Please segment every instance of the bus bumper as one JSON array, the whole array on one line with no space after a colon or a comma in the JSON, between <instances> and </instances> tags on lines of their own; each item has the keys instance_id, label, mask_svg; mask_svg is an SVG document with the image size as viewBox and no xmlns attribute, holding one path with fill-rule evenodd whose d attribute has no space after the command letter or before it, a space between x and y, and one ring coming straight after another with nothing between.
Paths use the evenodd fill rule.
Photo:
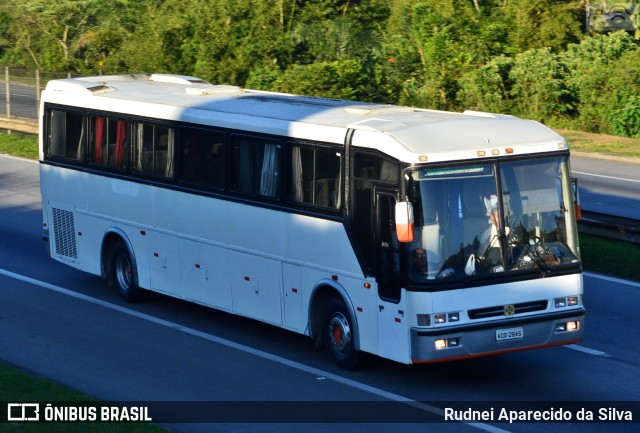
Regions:
<instances>
[{"instance_id":1,"label":"bus bumper","mask_svg":"<svg viewBox=\"0 0 640 433\"><path fill-rule=\"evenodd\" d=\"M539 315L505 321L496 322L485 322L481 324L470 324L442 329L433 329L411 328L411 355L412 363L424 363L448 361L552 346L576 343L582 340L584 331L585 308L558 313Z\"/></svg>"}]
</instances>

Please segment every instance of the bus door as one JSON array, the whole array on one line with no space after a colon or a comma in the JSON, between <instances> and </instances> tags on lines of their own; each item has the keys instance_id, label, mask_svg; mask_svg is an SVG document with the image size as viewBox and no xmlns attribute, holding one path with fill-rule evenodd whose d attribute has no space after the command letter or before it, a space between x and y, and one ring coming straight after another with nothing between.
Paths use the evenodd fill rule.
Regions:
<instances>
[{"instance_id":1,"label":"bus door","mask_svg":"<svg viewBox=\"0 0 640 433\"><path fill-rule=\"evenodd\" d=\"M375 263L376 277L378 285L379 297L396 303L400 297L400 280L399 245L396 234L394 218L396 198L394 191L375 188L375 246L376 250L375 259Z\"/></svg>"},{"instance_id":2,"label":"bus door","mask_svg":"<svg viewBox=\"0 0 640 433\"><path fill-rule=\"evenodd\" d=\"M375 219L376 277L378 288L378 317L379 355L385 357L402 362L408 362L410 356L409 337L407 324L408 318L406 306L406 299L401 299L400 256L399 244L397 239L394 220L396 197L395 191L375 187Z\"/></svg>"}]
</instances>

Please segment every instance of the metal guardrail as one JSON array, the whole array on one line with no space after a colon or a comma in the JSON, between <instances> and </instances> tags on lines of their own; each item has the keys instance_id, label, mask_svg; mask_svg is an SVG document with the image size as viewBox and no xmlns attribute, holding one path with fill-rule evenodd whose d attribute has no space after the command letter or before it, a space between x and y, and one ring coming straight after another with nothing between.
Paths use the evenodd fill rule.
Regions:
<instances>
[{"instance_id":1,"label":"metal guardrail","mask_svg":"<svg viewBox=\"0 0 640 433\"><path fill-rule=\"evenodd\" d=\"M26 120L13 118L9 119L0 117L0 129L25 133L30 134L38 134L38 123L31 120Z\"/></svg>"},{"instance_id":2,"label":"metal guardrail","mask_svg":"<svg viewBox=\"0 0 640 433\"><path fill-rule=\"evenodd\" d=\"M579 232L581 233L593 235L605 238L627 242L629 243L640 244L640 221L633 219L586 211L582 210L582 218L578 223Z\"/></svg>"}]
</instances>

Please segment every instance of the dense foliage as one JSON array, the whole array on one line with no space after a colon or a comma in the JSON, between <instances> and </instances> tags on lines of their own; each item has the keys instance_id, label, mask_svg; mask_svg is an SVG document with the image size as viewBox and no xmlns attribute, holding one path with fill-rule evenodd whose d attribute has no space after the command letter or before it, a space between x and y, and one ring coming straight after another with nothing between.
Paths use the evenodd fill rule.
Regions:
<instances>
[{"instance_id":1,"label":"dense foliage","mask_svg":"<svg viewBox=\"0 0 640 433\"><path fill-rule=\"evenodd\" d=\"M471 109L508 113L539 120L553 126L640 137L640 51L638 42L629 33L588 34L583 27L585 1L551 0L55 0L0 0L0 64L85 75L151 71L194 75L212 82L285 92L453 110Z\"/></svg>"}]
</instances>

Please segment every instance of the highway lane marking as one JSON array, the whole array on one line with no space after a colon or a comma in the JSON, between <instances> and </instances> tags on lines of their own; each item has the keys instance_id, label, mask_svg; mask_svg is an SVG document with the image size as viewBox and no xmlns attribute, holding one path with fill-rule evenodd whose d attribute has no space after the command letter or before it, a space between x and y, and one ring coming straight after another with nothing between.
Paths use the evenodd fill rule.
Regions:
<instances>
[{"instance_id":1,"label":"highway lane marking","mask_svg":"<svg viewBox=\"0 0 640 433\"><path fill-rule=\"evenodd\" d=\"M31 284L65 295L97 305L165 327L194 336L255 356L320 377L326 378L340 384L366 392L391 401L399 402L444 418L444 410L397 394L300 363L292 360L206 333L201 331L130 309L110 303L48 283L0 268L0 274L8 277ZM461 422L461 424L491 433L510 433L509 431L486 424L475 422Z\"/></svg>"},{"instance_id":2,"label":"highway lane marking","mask_svg":"<svg viewBox=\"0 0 640 433\"><path fill-rule=\"evenodd\" d=\"M583 272L583 275L592 278L599 279L620 284L640 288L640 282L637 282L614 277L588 272Z\"/></svg>"},{"instance_id":3,"label":"highway lane marking","mask_svg":"<svg viewBox=\"0 0 640 433\"><path fill-rule=\"evenodd\" d=\"M583 275L587 277L603 280L640 288L640 283L632 281L593 273L589 272L583 272ZM581 352L595 356L606 357L604 358L613 357L610 355L605 352L575 344L572 344L563 346L563 347Z\"/></svg>"},{"instance_id":4,"label":"highway lane marking","mask_svg":"<svg viewBox=\"0 0 640 433\"><path fill-rule=\"evenodd\" d=\"M588 176L597 177L615 180L626 181L631 182L640 183L640 180L630 179L611 176L595 174L583 172L576 171L572 171L573 174L578 174Z\"/></svg>"},{"instance_id":5,"label":"highway lane marking","mask_svg":"<svg viewBox=\"0 0 640 433\"><path fill-rule=\"evenodd\" d=\"M605 352L604 352L582 346L575 344L569 344L571 345L567 345L563 346L563 347L596 356L604 357L606 358L611 357L613 357Z\"/></svg>"}]
</instances>

